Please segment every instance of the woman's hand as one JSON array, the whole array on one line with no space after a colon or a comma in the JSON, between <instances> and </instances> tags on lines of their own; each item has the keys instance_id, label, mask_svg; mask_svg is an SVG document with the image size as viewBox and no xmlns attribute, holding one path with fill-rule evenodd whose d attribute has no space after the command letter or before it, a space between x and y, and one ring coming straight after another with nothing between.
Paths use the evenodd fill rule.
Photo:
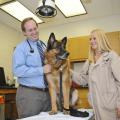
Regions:
<instances>
[{"instance_id":1,"label":"woman's hand","mask_svg":"<svg viewBox=\"0 0 120 120\"><path fill-rule=\"evenodd\" d=\"M47 65L44 65L43 69L45 74L46 74L51 72L51 65L49 64L45 64Z\"/></svg>"},{"instance_id":2,"label":"woman's hand","mask_svg":"<svg viewBox=\"0 0 120 120\"><path fill-rule=\"evenodd\" d=\"M117 117L120 118L120 107L116 109L117 111Z\"/></svg>"}]
</instances>

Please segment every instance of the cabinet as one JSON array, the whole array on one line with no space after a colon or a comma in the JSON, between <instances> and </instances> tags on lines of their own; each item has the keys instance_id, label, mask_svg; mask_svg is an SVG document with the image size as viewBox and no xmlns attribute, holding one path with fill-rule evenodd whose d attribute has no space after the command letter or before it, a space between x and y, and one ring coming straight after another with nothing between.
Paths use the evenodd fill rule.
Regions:
<instances>
[{"instance_id":1,"label":"cabinet","mask_svg":"<svg viewBox=\"0 0 120 120\"><path fill-rule=\"evenodd\" d=\"M76 62L83 61L88 58L89 44L89 36L85 36L81 37L69 38L68 41L67 48L70 53L70 58L71 68L74 70L73 64ZM107 36L111 46L112 46L113 51L114 49L120 56L120 31L115 31L117 32L110 32L106 33ZM88 88L80 88L78 89L79 93L79 98L80 98L77 104L77 107L80 108L90 108L90 106L88 102ZM78 63L77 68L81 68L83 67L79 64ZM80 71L79 69L75 70L79 72Z\"/></svg>"},{"instance_id":2,"label":"cabinet","mask_svg":"<svg viewBox=\"0 0 120 120\"><path fill-rule=\"evenodd\" d=\"M5 103L1 104L1 113L0 116L1 114L0 119L2 117L3 120L16 120L18 117L17 112L15 99L16 97L16 89L0 89L0 96L3 96L4 100L4 102Z\"/></svg>"},{"instance_id":3,"label":"cabinet","mask_svg":"<svg viewBox=\"0 0 120 120\"><path fill-rule=\"evenodd\" d=\"M79 37L71 38L68 39L67 48L70 53L70 57L69 57L71 62L82 61L88 58L89 44L89 36L83 36ZM118 31L114 32L110 32L106 33L107 36L111 46L112 46L113 51L114 49L120 56L120 32Z\"/></svg>"},{"instance_id":4,"label":"cabinet","mask_svg":"<svg viewBox=\"0 0 120 120\"><path fill-rule=\"evenodd\" d=\"M89 37L87 36L83 36L83 37L69 38L67 46L68 50L70 53L70 57L69 57L71 62L74 61L80 61L84 60L88 58L89 44Z\"/></svg>"},{"instance_id":5,"label":"cabinet","mask_svg":"<svg viewBox=\"0 0 120 120\"><path fill-rule=\"evenodd\" d=\"M5 120L4 109L4 100L3 96L0 96L0 120Z\"/></svg>"},{"instance_id":6,"label":"cabinet","mask_svg":"<svg viewBox=\"0 0 120 120\"><path fill-rule=\"evenodd\" d=\"M112 49L115 50L120 56L120 32L119 31L117 32L112 32L106 33L107 36L111 45Z\"/></svg>"},{"instance_id":7,"label":"cabinet","mask_svg":"<svg viewBox=\"0 0 120 120\"><path fill-rule=\"evenodd\" d=\"M90 104L89 106L88 97L88 88L86 87L82 87L84 88L80 87L78 90L79 95L79 99L77 104L77 108L91 108Z\"/></svg>"}]
</instances>

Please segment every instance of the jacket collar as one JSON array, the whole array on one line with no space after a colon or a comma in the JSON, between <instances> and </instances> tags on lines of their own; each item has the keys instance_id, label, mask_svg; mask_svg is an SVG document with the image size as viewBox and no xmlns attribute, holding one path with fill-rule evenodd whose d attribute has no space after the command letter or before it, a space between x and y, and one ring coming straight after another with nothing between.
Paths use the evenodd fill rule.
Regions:
<instances>
[{"instance_id":1,"label":"jacket collar","mask_svg":"<svg viewBox=\"0 0 120 120\"><path fill-rule=\"evenodd\" d=\"M93 63L92 62L92 66L94 66L94 67L99 65L100 63L105 61L105 62L109 60L110 57L109 52L104 52L100 57L95 64Z\"/></svg>"}]
</instances>

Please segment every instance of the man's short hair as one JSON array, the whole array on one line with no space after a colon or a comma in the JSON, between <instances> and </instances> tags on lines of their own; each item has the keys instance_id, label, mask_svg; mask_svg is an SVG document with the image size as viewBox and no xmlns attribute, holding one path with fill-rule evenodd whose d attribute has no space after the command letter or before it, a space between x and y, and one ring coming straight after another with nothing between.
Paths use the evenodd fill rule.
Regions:
<instances>
[{"instance_id":1,"label":"man's short hair","mask_svg":"<svg viewBox=\"0 0 120 120\"><path fill-rule=\"evenodd\" d=\"M24 33L25 31L25 26L24 26L26 22L31 21L29 20L33 20L36 24L37 28L38 26L38 25L36 21L31 17L27 17L29 18L25 18L21 23L21 29Z\"/></svg>"}]
</instances>

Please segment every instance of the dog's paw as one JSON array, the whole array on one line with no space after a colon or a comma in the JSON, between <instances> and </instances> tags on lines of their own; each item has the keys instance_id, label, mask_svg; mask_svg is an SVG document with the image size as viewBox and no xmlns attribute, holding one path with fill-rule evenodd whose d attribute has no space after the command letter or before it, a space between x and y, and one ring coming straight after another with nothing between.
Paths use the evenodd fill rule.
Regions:
<instances>
[{"instance_id":1,"label":"dog's paw","mask_svg":"<svg viewBox=\"0 0 120 120\"><path fill-rule=\"evenodd\" d=\"M53 115L57 114L57 111L51 111L50 110L49 115Z\"/></svg>"},{"instance_id":2,"label":"dog's paw","mask_svg":"<svg viewBox=\"0 0 120 120\"><path fill-rule=\"evenodd\" d=\"M63 108L63 114L68 115L70 114L70 110L65 108Z\"/></svg>"}]
</instances>

